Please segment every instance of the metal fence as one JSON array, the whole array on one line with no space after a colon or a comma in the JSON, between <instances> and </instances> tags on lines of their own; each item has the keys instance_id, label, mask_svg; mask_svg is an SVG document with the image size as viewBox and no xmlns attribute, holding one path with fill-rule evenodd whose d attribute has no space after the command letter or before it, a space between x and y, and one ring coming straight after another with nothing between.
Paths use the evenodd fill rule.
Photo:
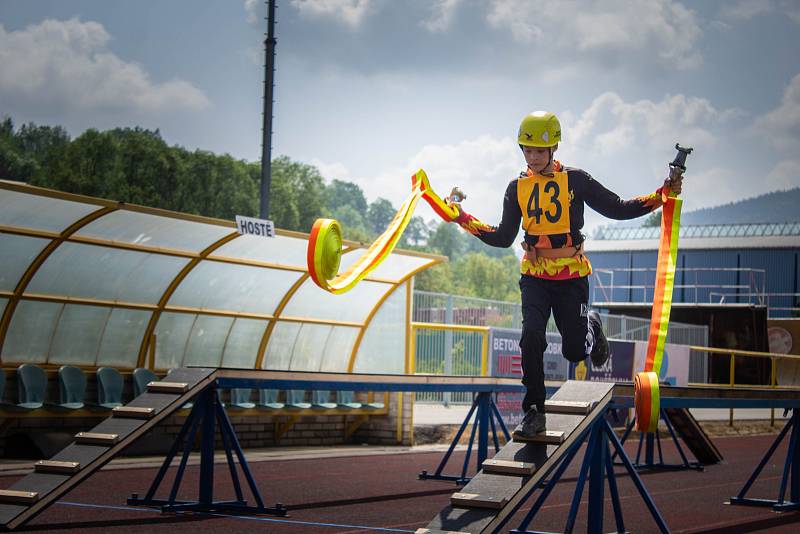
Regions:
<instances>
[{"instance_id":1,"label":"metal fence","mask_svg":"<svg viewBox=\"0 0 800 534\"><path fill-rule=\"evenodd\" d=\"M414 291L412 319L413 352L415 372L423 374L464 375L479 375L485 362L484 345L489 329L464 329L463 326L478 327L499 327L521 329L521 305L516 303L420 291ZM649 332L650 319L614 315L600 314L607 337L613 339L647 341ZM685 345L708 346L708 327L672 322L668 331L667 342ZM457 393L417 393L416 401L443 403L471 403L471 396ZM694 352L690 356L689 381L694 382L706 382L708 355ZM547 332L558 332L552 317L547 326ZM454 325L450 329L443 325Z\"/></svg>"}]
</instances>

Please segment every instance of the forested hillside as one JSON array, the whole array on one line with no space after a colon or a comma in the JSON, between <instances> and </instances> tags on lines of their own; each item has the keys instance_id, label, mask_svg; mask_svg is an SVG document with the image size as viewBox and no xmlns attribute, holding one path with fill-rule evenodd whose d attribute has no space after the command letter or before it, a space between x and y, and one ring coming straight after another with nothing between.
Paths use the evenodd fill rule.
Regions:
<instances>
[{"instance_id":1,"label":"forested hillside","mask_svg":"<svg viewBox=\"0 0 800 534\"><path fill-rule=\"evenodd\" d=\"M0 178L58 190L182 212L230 220L237 214L257 217L259 210L260 163L238 160L229 155L168 145L157 130L122 128L104 131L91 129L72 139L63 127L25 124L16 129L12 118L4 117L0 123ZM272 161L270 217L278 228L308 232L317 217L332 217L341 222L345 238L370 243L389 223L397 210L389 201L380 197L369 203L358 184L337 180L326 180L314 166L281 156ZM511 250L488 247L453 224L414 217L402 237L399 247L444 254L451 262L419 273L416 285L418 289L504 300L517 300L518 260Z\"/></svg>"}]
</instances>

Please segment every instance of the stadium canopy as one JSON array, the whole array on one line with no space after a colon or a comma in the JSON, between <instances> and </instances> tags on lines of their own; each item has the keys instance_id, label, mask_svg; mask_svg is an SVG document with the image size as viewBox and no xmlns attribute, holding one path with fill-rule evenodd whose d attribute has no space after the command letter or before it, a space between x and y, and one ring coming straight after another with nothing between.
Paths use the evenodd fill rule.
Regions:
<instances>
[{"instance_id":1,"label":"stadium canopy","mask_svg":"<svg viewBox=\"0 0 800 534\"><path fill-rule=\"evenodd\" d=\"M52 367L68 364L89 368L108 366L124 369L144 367L160 370L189 365L312 371L403 373L408 371L413 274L445 260L442 256L395 250L372 274L347 293L335 296L318 288L308 276L306 264L307 234L278 230L274 239L239 234L233 222L160 210L38 188L14 182L0 181L0 363L5 367L27 362ZM345 242L341 270L357 259L364 244Z\"/></svg>"}]
</instances>

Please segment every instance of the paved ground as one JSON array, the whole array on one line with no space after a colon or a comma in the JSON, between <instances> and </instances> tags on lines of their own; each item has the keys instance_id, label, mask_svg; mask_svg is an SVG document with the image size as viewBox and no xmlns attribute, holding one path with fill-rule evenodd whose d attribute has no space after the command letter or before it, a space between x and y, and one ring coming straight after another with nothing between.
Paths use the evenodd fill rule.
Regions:
<instances>
[{"instance_id":1,"label":"paved ground","mask_svg":"<svg viewBox=\"0 0 800 534\"><path fill-rule=\"evenodd\" d=\"M353 447L324 450L276 450L252 451L248 456L255 476L268 505L280 501L291 510L288 518L166 515L147 509L125 507L125 500L133 492L144 493L155 473L152 459L140 464L133 460L118 462L97 473L21 530L33 532L142 532L171 534L213 532L323 533L410 532L424 525L445 506L456 485L443 481L418 481L416 474L423 469L433 471L442 456L441 450ZM724 501L737 493L774 437L770 436L719 438L715 440L726 459L725 464L708 467L704 472L688 471L643 474L643 481L673 532L729 534L751 532L800 533L800 512L777 514L768 509L724 505ZM579 465L572 465L530 528L562 532ZM618 479L627 530L634 532L656 532L655 525L627 475ZM749 493L749 497L776 498L786 449L783 444ZM221 464L215 472L215 498L233 497L226 467ZM198 468L190 465L178 497L196 498ZM585 531L586 488L575 532ZM459 471L464 452L460 450L453 457L448 471ZM607 498L605 531L613 530L613 514ZM0 487L7 487L17 476L0 476ZM674 460L672 446L666 441L665 454ZM520 518L514 518L509 527L516 527Z\"/></svg>"}]
</instances>

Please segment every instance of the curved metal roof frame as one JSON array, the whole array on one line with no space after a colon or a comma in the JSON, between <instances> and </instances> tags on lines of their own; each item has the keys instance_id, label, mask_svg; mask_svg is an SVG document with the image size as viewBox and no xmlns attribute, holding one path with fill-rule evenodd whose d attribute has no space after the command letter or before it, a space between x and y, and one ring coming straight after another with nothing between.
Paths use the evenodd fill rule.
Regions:
<instances>
[{"instance_id":1,"label":"curved metal roof frame","mask_svg":"<svg viewBox=\"0 0 800 534\"><path fill-rule=\"evenodd\" d=\"M60 232L56 232L23 226L6 226L0 221L0 233L31 237L46 238L51 240L27 267L12 292L0 290L0 296L9 299L0 317L0 356L18 303L23 300L35 300L68 304L78 304L152 311L141 341L136 366L143 367L159 319L164 311L261 319L268 322L261 338L255 364L256 369L262 368L265 351L271 335L278 321L298 322L357 327L359 331L349 358L348 370L352 371L361 341L378 309L394 291L417 273L435 264L447 261L446 257L410 251L395 251L387 260L394 256L409 256L428 260L409 269L394 280L368 276L364 280L386 284L387 288L369 310L363 321L353 322L303 317L282 316L284 311L308 278L306 266L273 263L250 259L218 256L210 257L220 247L241 237L232 221L223 220L123 203L35 187L20 183L0 180L0 195L6 191L88 205L89 212L75 220ZM26 294L26 289L44 263L65 243L73 243L183 258L189 260L172 279L155 305L150 304L55 295ZM204 261L297 272L299 276L281 298L271 314L259 314L202 308L172 306L168 303L175 292L194 269ZM176 220L218 226L224 235L197 252L148 245L140 242L126 242L75 234L89 225L121 210ZM276 235L304 240L308 240L308 234L278 229ZM368 245L345 240L343 254L355 252Z\"/></svg>"}]
</instances>

